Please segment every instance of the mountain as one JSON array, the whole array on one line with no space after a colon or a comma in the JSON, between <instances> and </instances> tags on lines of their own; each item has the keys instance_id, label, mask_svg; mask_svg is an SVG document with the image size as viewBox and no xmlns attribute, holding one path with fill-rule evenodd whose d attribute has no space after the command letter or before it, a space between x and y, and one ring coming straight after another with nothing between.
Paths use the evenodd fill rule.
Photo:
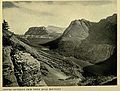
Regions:
<instances>
[{"instance_id":1,"label":"mountain","mask_svg":"<svg viewBox=\"0 0 120 91\"><path fill-rule=\"evenodd\" d=\"M48 34L46 29L43 25L43 27L33 27L29 28L27 32L26 31L25 35L43 35Z\"/></svg>"},{"instance_id":2,"label":"mountain","mask_svg":"<svg viewBox=\"0 0 120 91\"><path fill-rule=\"evenodd\" d=\"M63 35L63 39L62 37L63 41L65 38L69 38L67 39L72 38L73 40L73 38L77 39L82 40L88 37L89 33L88 34L89 30L89 26L93 25L92 24L92 22L90 22L84 19L80 19L82 20L76 20L72 21L70 25L68 27L64 32Z\"/></svg>"},{"instance_id":3,"label":"mountain","mask_svg":"<svg viewBox=\"0 0 120 91\"><path fill-rule=\"evenodd\" d=\"M72 21L70 25L68 27L64 32L58 45L58 50L61 52L65 52L63 54L67 55L65 54L68 53L72 53L70 55L74 56L73 55L75 54L74 51L78 46L79 48L79 44L80 45L82 40L86 39L89 35L89 27L93 25L94 23L88 21L84 19L80 19L82 20L76 20Z\"/></svg>"},{"instance_id":4,"label":"mountain","mask_svg":"<svg viewBox=\"0 0 120 91\"><path fill-rule=\"evenodd\" d=\"M115 14L111 16L110 16L105 19L102 19L98 22L91 22L84 19L79 20L75 20L71 22L71 23L68 27L60 37L53 41L43 44L43 46L48 46L52 50L59 53L60 54L69 57L74 57L80 60L91 63L94 65L83 68L85 72L89 74L90 72L96 74L101 75L108 74L107 71L112 73L116 74L116 62L117 60L115 55L117 55L117 51L114 50L117 48L117 15ZM77 63L79 63L78 61ZM113 70L115 71L112 71Z\"/></svg>"},{"instance_id":5,"label":"mountain","mask_svg":"<svg viewBox=\"0 0 120 91\"><path fill-rule=\"evenodd\" d=\"M61 36L55 40L44 44L42 45L48 46L52 49L58 52L63 55L68 56L72 56L78 58L78 59L89 60L89 62L96 63L105 60L110 57L113 53L114 48L118 45L116 45L117 39L117 15L115 14L111 16L110 16L105 19L100 20L98 23L92 22L90 22L84 19L72 21L71 23ZM54 45L56 46L53 46Z\"/></svg>"},{"instance_id":6,"label":"mountain","mask_svg":"<svg viewBox=\"0 0 120 91\"><path fill-rule=\"evenodd\" d=\"M79 47L78 46L78 51L81 53L75 57L79 56L78 57L78 58L89 59L91 60L91 62L95 63L99 62L103 60L105 60L110 57L113 53L113 50L116 48L117 44L117 21L116 23L117 19L117 15L115 14L111 16L110 16L105 19L101 20L100 21L89 28L90 29L89 34L89 35L84 41L83 39Z\"/></svg>"},{"instance_id":7,"label":"mountain","mask_svg":"<svg viewBox=\"0 0 120 91\"><path fill-rule=\"evenodd\" d=\"M48 26L46 27L43 26L39 27L30 27L26 33L25 31L25 35L40 35L38 36L42 35L53 34L57 34L58 32L58 34L63 32L65 28L58 27L54 26Z\"/></svg>"}]
</instances>

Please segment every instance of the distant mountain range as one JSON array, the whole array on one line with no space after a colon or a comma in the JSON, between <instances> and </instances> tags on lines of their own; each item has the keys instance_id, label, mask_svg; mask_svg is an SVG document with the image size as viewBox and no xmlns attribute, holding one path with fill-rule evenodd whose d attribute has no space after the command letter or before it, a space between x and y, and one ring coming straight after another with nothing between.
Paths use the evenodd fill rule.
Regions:
<instances>
[{"instance_id":1,"label":"distant mountain range","mask_svg":"<svg viewBox=\"0 0 120 91\"><path fill-rule=\"evenodd\" d=\"M44 27L45 26L41 26L39 27L30 27L26 33L25 31L25 35L44 35L52 33L54 34L55 33L62 33L65 29L66 28L62 28L54 26L50 26Z\"/></svg>"}]
</instances>

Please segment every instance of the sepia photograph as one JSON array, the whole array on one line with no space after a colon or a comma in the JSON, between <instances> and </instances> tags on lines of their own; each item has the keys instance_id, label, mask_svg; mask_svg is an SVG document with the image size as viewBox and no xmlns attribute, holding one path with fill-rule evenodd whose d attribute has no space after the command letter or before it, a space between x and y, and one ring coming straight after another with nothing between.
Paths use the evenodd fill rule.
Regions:
<instances>
[{"instance_id":1,"label":"sepia photograph","mask_svg":"<svg viewBox=\"0 0 120 91\"><path fill-rule=\"evenodd\" d=\"M96 0L74 1L36 1L2 1L2 87L32 87L55 86L92 86L117 86L117 54L117 0Z\"/></svg>"}]
</instances>

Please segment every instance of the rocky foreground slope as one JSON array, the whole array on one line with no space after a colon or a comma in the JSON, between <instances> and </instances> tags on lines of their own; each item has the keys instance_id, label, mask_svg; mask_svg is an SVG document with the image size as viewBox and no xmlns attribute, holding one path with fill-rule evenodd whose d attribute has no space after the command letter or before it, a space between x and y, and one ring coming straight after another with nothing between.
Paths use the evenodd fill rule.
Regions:
<instances>
[{"instance_id":1,"label":"rocky foreground slope","mask_svg":"<svg viewBox=\"0 0 120 91\"><path fill-rule=\"evenodd\" d=\"M5 30L5 32L3 29L3 86L42 86L46 86L46 85L50 86L59 85L57 86L64 85L77 85L78 82L84 78L81 73L82 71L81 67L74 62L70 61L70 60L63 57L57 57L53 55L46 53L40 50L38 52L35 48L31 47L15 37L17 36L10 32Z\"/></svg>"}]
</instances>

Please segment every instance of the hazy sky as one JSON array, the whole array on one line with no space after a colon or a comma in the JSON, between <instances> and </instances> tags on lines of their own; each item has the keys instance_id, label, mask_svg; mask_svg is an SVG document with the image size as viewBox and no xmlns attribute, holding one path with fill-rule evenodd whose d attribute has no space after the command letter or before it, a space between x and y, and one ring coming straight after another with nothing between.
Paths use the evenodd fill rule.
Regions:
<instances>
[{"instance_id":1,"label":"hazy sky","mask_svg":"<svg viewBox=\"0 0 120 91\"><path fill-rule=\"evenodd\" d=\"M72 21L76 19L82 19L82 18L86 19L90 21L98 22L100 19L105 18L108 16L112 15L117 12L116 5L116 0L102 0L96 1L96 0L94 1L76 1L72 2L68 1L44 1L28 2L30 1L22 2L4 2L3 5L3 18L7 21L8 21L10 28L10 30L18 34L23 34L27 31L29 27L34 26L45 26L52 25L60 27L67 27L70 23Z\"/></svg>"}]
</instances>

